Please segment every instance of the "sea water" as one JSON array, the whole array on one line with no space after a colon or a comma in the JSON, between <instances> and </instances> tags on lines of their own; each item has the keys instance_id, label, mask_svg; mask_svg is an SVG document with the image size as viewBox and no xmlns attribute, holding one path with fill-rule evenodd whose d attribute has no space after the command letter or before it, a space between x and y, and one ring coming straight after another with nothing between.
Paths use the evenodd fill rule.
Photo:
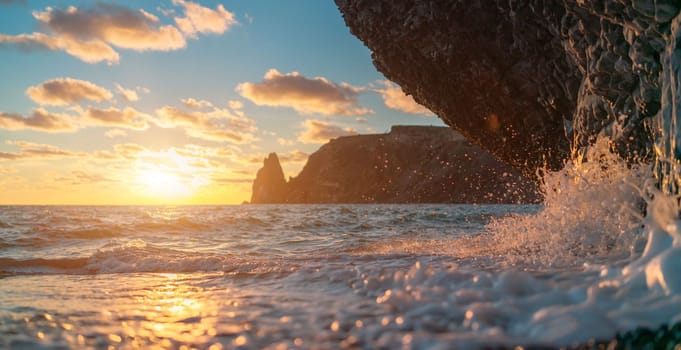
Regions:
<instances>
[{"instance_id":1,"label":"sea water","mask_svg":"<svg viewBox=\"0 0 681 350\"><path fill-rule=\"evenodd\" d=\"M0 348L275 348L471 348L529 346L568 346L601 339L612 339L617 332L681 322L680 250L675 202L669 196L649 194L655 189L650 167L628 167L613 156L599 162L569 164L563 171L545 176L546 204L542 205L297 205L184 206L171 207L123 206L0 206ZM648 200L647 216L640 205Z\"/></svg>"}]
</instances>

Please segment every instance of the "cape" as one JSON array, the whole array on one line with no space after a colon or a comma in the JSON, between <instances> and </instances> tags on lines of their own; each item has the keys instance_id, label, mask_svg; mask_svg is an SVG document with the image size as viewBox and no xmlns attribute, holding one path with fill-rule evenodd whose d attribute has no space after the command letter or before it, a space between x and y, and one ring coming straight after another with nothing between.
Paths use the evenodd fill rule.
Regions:
<instances>
[{"instance_id":1,"label":"cape","mask_svg":"<svg viewBox=\"0 0 681 350\"><path fill-rule=\"evenodd\" d=\"M467 140L460 134L446 127L414 126L394 126L389 133L340 137L330 141L310 156L300 174L286 181L277 156L274 152L266 158L254 181L251 203L482 203L533 203L542 199L535 182Z\"/></svg>"}]
</instances>

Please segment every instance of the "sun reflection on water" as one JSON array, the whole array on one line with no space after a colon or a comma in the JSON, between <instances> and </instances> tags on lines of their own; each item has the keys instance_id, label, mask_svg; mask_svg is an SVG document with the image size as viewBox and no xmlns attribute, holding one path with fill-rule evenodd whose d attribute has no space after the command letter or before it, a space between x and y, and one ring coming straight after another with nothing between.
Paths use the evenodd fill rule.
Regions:
<instances>
[{"instance_id":1,"label":"sun reflection on water","mask_svg":"<svg viewBox=\"0 0 681 350\"><path fill-rule=\"evenodd\" d=\"M217 314L218 304L207 297L206 291L202 287L186 285L177 274L159 274L157 278L163 278L165 282L150 289L144 289L127 308L136 308L135 317L121 322L120 330L125 334L125 338L133 340L131 345L136 343L141 345L158 344L171 348L179 343L192 344L206 344L217 334L216 325L218 321Z\"/></svg>"},{"instance_id":2,"label":"sun reflection on water","mask_svg":"<svg viewBox=\"0 0 681 350\"><path fill-rule=\"evenodd\" d=\"M23 334L34 334L29 343L39 347L44 344L65 343L74 348L120 348L127 349L144 348L179 349L205 348L218 349L249 344L248 338L244 333L251 329L248 322L240 311L235 298L245 297L245 291L236 292L228 287L202 287L196 276L179 274L140 274L133 277L129 276L117 283L115 275L92 276L87 284L89 291L83 291L82 277L70 276L61 276L62 294L56 299L32 299L30 295L21 293L23 288L35 290L35 284L45 284L44 279L57 278L53 276L42 276L43 282L38 278L24 278L24 285L7 286L14 290L11 303L15 305L32 305L21 318L13 317L16 328L24 328ZM48 313L39 310L62 310L67 303L72 306L78 303L80 311L66 316L54 312ZM214 274L209 278L219 278L220 274ZM92 296L83 299L83 294ZM71 282L78 288L70 287Z\"/></svg>"}]
</instances>

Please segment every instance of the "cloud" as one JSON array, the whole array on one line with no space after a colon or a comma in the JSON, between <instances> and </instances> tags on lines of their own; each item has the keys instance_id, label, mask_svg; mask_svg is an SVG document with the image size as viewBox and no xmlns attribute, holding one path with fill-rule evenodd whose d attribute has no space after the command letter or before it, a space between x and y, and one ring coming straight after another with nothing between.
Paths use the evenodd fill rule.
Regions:
<instances>
[{"instance_id":1,"label":"cloud","mask_svg":"<svg viewBox=\"0 0 681 350\"><path fill-rule=\"evenodd\" d=\"M250 178L232 178L216 176L216 177L211 178L211 181L217 184L227 185L240 184L252 184L254 179Z\"/></svg>"},{"instance_id":2,"label":"cloud","mask_svg":"<svg viewBox=\"0 0 681 350\"><path fill-rule=\"evenodd\" d=\"M277 141L280 145L284 146L288 146L293 145L297 142L295 140L291 140L283 138L279 137L281 138L277 138Z\"/></svg>"},{"instance_id":3,"label":"cloud","mask_svg":"<svg viewBox=\"0 0 681 350\"><path fill-rule=\"evenodd\" d=\"M125 130L117 129L110 129L105 132L105 136L109 138L124 137L128 135L128 134Z\"/></svg>"},{"instance_id":4,"label":"cloud","mask_svg":"<svg viewBox=\"0 0 681 350\"><path fill-rule=\"evenodd\" d=\"M113 151L103 150L95 151L89 155L90 157L97 160L104 160L108 161L117 160L124 160L128 161L137 159L141 155L149 152L146 148L140 145L132 143L127 143L123 144L117 144L113 146Z\"/></svg>"},{"instance_id":5,"label":"cloud","mask_svg":"<svg viewBox=\"0 0 681 350\"><path fill-rule=\"evenodd\" d=\"M198 109L206 107L213 107L213 105L211 102L204 100L197 100L193 98L188 98L186 99L182 99L181 101L186 107L191 108Z\"/></svg>"},{"instance_id":6,"label":"cloud","mask_svg":"<svg viewBox=\"0 0 681 350\"><path fill-rule=\"evenodd\" d=\"M132 108L128 107L122 110L115 108L102 109L94 108L89 106L82 114L82 116L90 125L101 126L113 126L130 129L139 130L143 130L147 129L149 125L147 121L151 119L151 116L142 113Z\"/></svg>"},{"instance_id":7,"label":"cloud","mask_svg":"<svg viewBox=\"0 0 681 350\"><path fill-rule=\"evenodd\" d=\"M0 159L13 160L38 159L55 158L78 157L84 156L86 154L79 152L75 152L64 150L54 146L45 144L41 144L23 141L10 141L6 141L6 144L18 147L20 151L16 153L6 152L0 152Z\"/></svg>"},{"instance_id":8,"label":"cloud","mask_svg":"<svg viewBox=\"0 0 681 350\"><path fill-rule=\"evenodd\" d=\"M222 4L219 4L214 10L193 2L181 0L173 0L173 4L178 5L184 8L185 17L175 17L175 21L180 30L190 37L196 37L196 33L209 34L222 34L238 23L235 18L234 14L226 10Z\"/></svg>"},{"instance_id":9,"label":"cloud","mask_svg":"<svg viewBox=\"0 0 681 350\"><path fill-rule=\"evenodd\" d=\"M243 102L242 102L238 100L230 100L229 103L230 108L233 110L239 110L243 109L244 105Z\"/></svg>"},{"instance_id":10,"label":"cloud","mask_svg":"<svg viewBox=\"0 0 681 350\"><path fill-rule=\"evenodd\" d=\"M155 111L158 117L157 122L159 126L168 128L173 127L184 127L188 135L193 137L211 141L226 141L234 143L242 144L250 142L254 139L253 132L256 130L254 121L249 118L235 115L226 109L214 108L209 112L192 111L192 112L185 111L171 106L166 106Z\"/></svg>"},{"instance_id":11,"label":"cloud","mask_svg":"<svg viewBox=\"0 0 681 350\"><path fill-rule=\"evenodd\" d=\"M8 35L0 35L0 45L6 46L13 45L22 50L40 50L63 51L87 63L96 63L105 61L111 64L119 62L120 56L113 47L138 51L164 51L177 50L186 47L185 37L179 29L171 25L162 25L157 17L143 10L132 10L123 6L99 2L94 7L82 9L72 6L64 10L48 7L43 11L34 11L33 16L48 33L35 32L30 34Z\"/></svg>"},{"instance_id":12,"label":"cloud","mask_svg":"<svg viewBox=\"0 0 681 350\"><path fill-rule=\"evenodd\" d=\"M140 145L132 143L127 143L125 144L118 144L114 145L115 154L119 156L127 159L131 159L135 158L142 153L147 151L147 149Z\"/></svg>"},{"instance_id":13,"label":"cloud","mask_svg":"<svg viewBox=\"0 0 681 350\"><path fill-rule=\"evenodd\" d=\"M44 12L34 11L34 17L52 32L64 37L73 38L83 42L96 41L104 42L115 47L140 51L152 50L165 51L180 49L186 47L186 41L178 29L171 25L161 25L157 17L143 10L132 10L123 6L105 3L98 3L92 8L83 10L72 6L64 10L48 7Z\"/></svg>"},{"instance_id":14,"label":"cloud","mask_svg":"<svg viewBox=\"0 0 681 350\"><path fill-rule=\"evenodd\" d=\"M139 100L139 96L136 91L131 89L127 89L123 87L119 84L115 84L115 86L120 97L124 99L125 101L130 102L134 102Z\"/></svg>"},{"instance_id":15,"label":"cloud","mask_svg":"<svg viewBox=\"0 0 681 350\"><path fill-rule=\"evenodd\" d=\"M79 128L75 125L74 125L70 116L62 114L54 114L49 112L42 108L37 108L30 115L26 116L15 114L0 112L0 129L17 130L34 130L46 132L68 132L75 131Z\"/></svg>"},{"instance_id":16,"label":"cloud","mask_svg":"<svg viewBox=\"0 0 681 350\"><path fill-rule=\"evenodd\" d=\"M25 93L35 102L41 105L45 105L60 106L78 103L84 100L90 100L100 102L106 100L110 100L112 96L111 92L90 82L71 78L59 78L46 81L36 86L29 87Z\"/></svg>"},{"instance_id":17,"label":"cloud","mask_svg":"<svg viewBox=\"0 0 681 350\"><path fill-rule=\"evenodd\" d=\"M108 182L113 182L114 180L106 176L99 173L89 171L79 170L72 170L69 175L56 176L53 180L60 183L68 183L72 185L94 184Z\"/></svg>"},{"instance_id":18,"label":"cloud","mask_svg":"<svg viewBox=\"0 0 681 350\"><path fill-rule=\"evenodd\" d=\"M36 51L40 50L57 51L63 51L87 63L96 63L105 61L110 64L119 62L120 56L112 47L101 41L81 41L70 37L58 36L52 36L42 33L31 33L33 34L6 35L0 34L0 47L14 46L23 51Z\"/></svg>"},{"instance_id":19,"label":"cloud","mask_svg":"<svg viewBox=\"0 0 681 350\"><path fill-rule=\"evenodd\" d=\"M337 84L322 77L308 78L297 72L283 74L275 69L271 69L264 75L264 80L258 83L245 82L238 85L236 91L257 105L263 105L279 107L290 107L302 114L343 115L364 115L374 113L369 109L359 107L357 97L362 88L355 87L345 83Z\"/></svg>"},{"instance_id":20,"label":"cloud","mask_svg":"<svg viewBox=\"0 0 681 350\"><path fill-rule=\"evenodd\" d=\"M0 167L0 174L14 174L18 173L18 170L16 168L10 167Z\"/></svg>"},{"instance_id":21,"label":"cloud","mask_svg":"<svg viewBox=\"0 0 681 350\"><path fill-rule=\"evenodd\" d=\"M415 102L412 96L406 95L399 86L387 80L380 82L385 87L381 89L375 89L374 91L380 94L386 106L391 109L412 114L420 114L426 116L436 116L429 109Z\"/></svg>"},{"instance_id":22,"label":"cloud","mask_svg":"<svg viewBox=\"0 0 681 350\"><path fill-rule=\"evenodd\" d=\"M73 109L79 112L77 117L64 114L58 114L49 112L42 108L37 108L28 116L0 112L0 129L15 130L31 130L54 133L61 132L72 132L88 126L110 126L128 129L139 130L146 130L149 126L148 121L153 118L132 108L119 109L115 108L101 109L92 107L82 110L79 106ZM116 136L120 136L119 132Z\"/></svg>"},{"instance_id":23,"label":"cloud","mask_svg":"<svg viewBox=\"0 0 681 350\"><path fill-rule=\"evenodd\" d=\"M306 130L299 134L298 141L305 143L325 143L332 139L343 136L356 135L357 131L351 128L344 128L321 121L317 120L307 120L303 123L306 128Z\"/></svg>"},{"instance_id":24,"label":"cloud","mask_svg":"<svg viewBox=\"0 0 681 350\"><path fill-rule=\"evenodd\" d=\"M296 163L305 162L308 158L309 154L305 152L298 150L294 150L290 152L278 156L281 162L291 162Z\"/></svg>"}]
</instances>

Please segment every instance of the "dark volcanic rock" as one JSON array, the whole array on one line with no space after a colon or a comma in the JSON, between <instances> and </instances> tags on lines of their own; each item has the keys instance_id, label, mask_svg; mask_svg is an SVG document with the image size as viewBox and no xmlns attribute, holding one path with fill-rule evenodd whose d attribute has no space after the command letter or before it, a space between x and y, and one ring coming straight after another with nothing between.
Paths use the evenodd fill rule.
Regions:
<instances>
[{"instance_id":1,"label":"dark volcanic rock","mask_svg":"<svg viewBox=\"0 0 681 350\"><path fill-rule=\"evenodd\" d=\"M665 69L662 57L665 49L674 49L670 34L671 20L679 16L680 0L491 0L487 1L459 0L335 0L350 30L371 49L375 66L389 79L399 84L404 91L437 114L449 125L477 144L528 174L545 163L552 169L560 168L568 156L571 143L583 147L593 142L600 132L615 138L617 150L627 157L648 157L651 143L647 123L660 109L660 72Z\"/></svg>"},{"instance_id":2,"label":"dark volcanic rock","mask_svg":"<svg viewBox=\"0 0 681 350\"><path fill-rule=\"evenodd\" d=\"M387 134L348 136L332 140L310 156L300 175L291 179L279 193L286 193L285 202L292 203L502 203L537 202L540 198L536 185L511 167L497 160L493 156L467 141L462 135L446 127L396 126ZM273 203L265 197L254 195L252 203ZM259 172L258 178L264 169L272 166L266 163Z\"/></svg>"},{"instance_id":3,"label":"dark volcanic rock","mask_svg":"<svg viewBox=\"0 0 681 350\"><path fill-rule=\"evenodd\" d=\"M283 171L276 153L270 153L266 159L265 157L263 167L258 171L253 184L252 192L251 203L281 203L285 202L286 194L286 182Z\"/></svg>"}]
</instances>

